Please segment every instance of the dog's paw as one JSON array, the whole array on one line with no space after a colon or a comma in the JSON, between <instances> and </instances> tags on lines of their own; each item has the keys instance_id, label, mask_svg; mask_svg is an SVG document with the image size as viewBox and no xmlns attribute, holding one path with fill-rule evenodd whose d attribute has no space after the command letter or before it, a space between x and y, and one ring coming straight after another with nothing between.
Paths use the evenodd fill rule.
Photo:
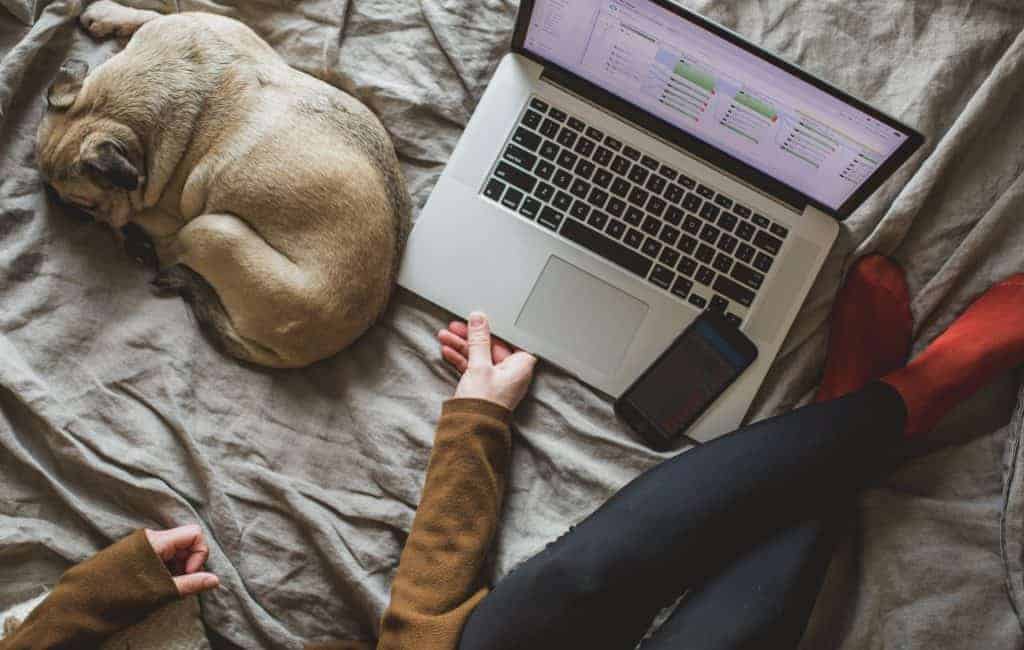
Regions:
<instances>
[{"instance_id":1,"label":"dog's paw","mask_svg":"<svg viewBox=\"0 0 1024 650\"><path fill-rule=\"evenodd\" d=\"M99 0L89 5L80 17L79 20L84 29L94 37L98 39L104 39L109 37L128 38L138 26L128 18L133 10L109 0Z\"/></svg>"}]
</instances>

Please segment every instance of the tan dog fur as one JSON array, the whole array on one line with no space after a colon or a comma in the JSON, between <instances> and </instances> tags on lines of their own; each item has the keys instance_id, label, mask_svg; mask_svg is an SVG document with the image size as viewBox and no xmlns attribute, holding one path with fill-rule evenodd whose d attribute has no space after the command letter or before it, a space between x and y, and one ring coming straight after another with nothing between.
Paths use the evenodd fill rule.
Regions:
<instances>
[{"instance_id":1,"label":"tan dog fur","mask_svg":"<svg viewBox=\"0 0 1024 650\"><path fill-rule=\"evenodd\" d=\"M338 352L362 334L382 312L391 293L410 218L410 202L391 141L375 116L351 95L289 67L262 39L238 21L210 14L188 13L165 16L104 1L90 5L80 20L94 36L131 38L124 50L87 75L82 63L68 62L49 92L50 106L38 133L38 156L42 173L61 198L119 229L130 221L139 224L154 241L161 268L156 285L182 293L202 325L228 353L251 362L274 367L301 367Z\"/></svg>"}]
</instances>

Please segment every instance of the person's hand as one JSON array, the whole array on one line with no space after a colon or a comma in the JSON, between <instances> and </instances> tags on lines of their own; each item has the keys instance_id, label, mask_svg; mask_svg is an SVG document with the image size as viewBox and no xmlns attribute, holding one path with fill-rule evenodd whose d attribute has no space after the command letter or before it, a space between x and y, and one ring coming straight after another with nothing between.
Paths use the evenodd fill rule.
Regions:
<instances>
[{"instance_id":1,"label":"person's hand","mask_svg":"<svg viewBox=\"0 0 1024 650\"><path fill-rule=\"evenodd\" d=\"M513 348L503 341L492 339L486 315L475 311L470 317L469 326L461 322L452 322L447 329L442 330L437 334L442 347L442 357L462 375L455 394L455 398L473 398L487 400L513 411L528 391L537 359L530 354Z\"/></svg>"},{"instance_id":2,"label":"person's hand","mask_svg":"<svg viewBox=\"0 0 1024 650\"><path fill-rule=\"evenodd\" d=\"M192 524L168 530L157 531L146 529L145 534L156 555L167 565L179 594L184 597L216 588L220 584L217 576L212 573L201 571L210 551L205 542L202 530L198 525Z\"/></svg>"}]
</instances>

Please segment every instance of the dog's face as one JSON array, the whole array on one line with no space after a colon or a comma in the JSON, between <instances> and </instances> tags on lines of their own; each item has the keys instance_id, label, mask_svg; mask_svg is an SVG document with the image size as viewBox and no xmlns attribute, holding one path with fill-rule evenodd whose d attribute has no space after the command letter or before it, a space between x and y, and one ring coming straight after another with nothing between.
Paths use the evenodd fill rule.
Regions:
<instances>
[{"instance_id":1,"label":"dog's face","mask_svg":"<svg viewBox=\"0 0 1024 650\"><path fill-rule=\"evenodd\" d=\"M87 63L71 60L65 63L47 94L48 108L37 133L37 157L41 171L47 183L63 201L116 228L122 227L141 203L143 153L141 143L131 128L93 109L103 101L102 92L86 88Z\"/></svg>"}]
</instances>

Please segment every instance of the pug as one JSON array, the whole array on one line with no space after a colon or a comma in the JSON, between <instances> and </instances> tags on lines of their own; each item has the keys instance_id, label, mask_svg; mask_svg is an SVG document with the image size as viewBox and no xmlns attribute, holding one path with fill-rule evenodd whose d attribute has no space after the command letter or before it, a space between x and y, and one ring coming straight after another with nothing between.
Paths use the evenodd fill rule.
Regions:
<instances>
[{"instance_id":1,"label":"pug","mask_svg":"<svg viewBox=\"0 0 1024 650\"><path fill-rule=\"evenodd\" d=\"M43 178L60 199L119 231L131 222L148 234L158 263L157 288L183 295L203 329L228 355L269 367L301 367L334 354L357 339L383 312L390 296L410 222L411 203L391 140L373 113L351 95L290 67L258 35L238 21L206 13L158 14L103 0L90 5L79 20L94 37L130 39L123 50L92 71L81 61L67 60L47 94L48 107L38 131L37 156Z\"/></svg>"}]
</instances>

